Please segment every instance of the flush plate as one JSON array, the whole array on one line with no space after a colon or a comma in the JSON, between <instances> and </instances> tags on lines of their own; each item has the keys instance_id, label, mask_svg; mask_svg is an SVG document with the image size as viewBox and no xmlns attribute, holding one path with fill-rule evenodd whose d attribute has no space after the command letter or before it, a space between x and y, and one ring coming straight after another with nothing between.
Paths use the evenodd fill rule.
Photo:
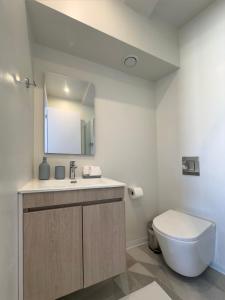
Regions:
<instances>
[{"instance_id":1,"label":"flush plate","mask_svg":"<svg viewBox=\"0 0 225 300\"><path fill-rule=\"evenodd\" d=\"M200 172L199 157L182 157L182 167L183 175L187 175L200 176Z\"/></svg>"}]
</instances>

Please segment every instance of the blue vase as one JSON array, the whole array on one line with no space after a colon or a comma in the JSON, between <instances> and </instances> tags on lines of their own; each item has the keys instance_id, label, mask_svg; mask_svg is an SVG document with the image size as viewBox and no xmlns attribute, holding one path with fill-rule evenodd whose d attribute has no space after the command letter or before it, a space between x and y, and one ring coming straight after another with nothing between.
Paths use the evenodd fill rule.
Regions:
<instances>
[{"instance_id":1,"label":"blue vase","mask_svg":"<svg viewBox=\"0 0 225 300\"><path fill-rule=\"evenodd\" d=\"M47 157L43 157L43 161L42 162L39 166L39 180L48 180L50 177L50 166L47 161Z\"/></svg>"}]
</instances>

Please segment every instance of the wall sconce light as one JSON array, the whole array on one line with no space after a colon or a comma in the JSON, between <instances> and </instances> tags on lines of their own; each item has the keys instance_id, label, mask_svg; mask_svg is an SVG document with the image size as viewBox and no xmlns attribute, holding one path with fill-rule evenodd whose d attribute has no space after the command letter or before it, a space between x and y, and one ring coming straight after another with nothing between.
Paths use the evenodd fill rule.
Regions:
<instances>
[{"instance_id":1,"label":"wall sconce light","mask_svg":"<svg viewBox=\"0 0 225 300\"><path fill-rule=\"evenodd\" d=\"M31 80L27 77L25 77L22 81L18 75L13 75L14 80L15 82L20 84L24 84L26 88L30 88L32 86L36 87L37 86L34 80Z\"/></svg>"}]
</instances>

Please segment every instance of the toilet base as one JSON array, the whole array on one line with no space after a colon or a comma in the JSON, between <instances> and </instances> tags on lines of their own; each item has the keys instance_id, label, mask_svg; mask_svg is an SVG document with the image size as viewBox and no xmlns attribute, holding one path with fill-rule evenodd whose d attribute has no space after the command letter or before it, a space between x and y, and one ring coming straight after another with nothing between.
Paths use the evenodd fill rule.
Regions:
<instances>
[{"instance_id":1,"label":"toilet base","mask_svg":"<svg viewBox=\"0 0 225 300\"><path fill-rule=\"evenodd\" d=\"M198 276L203 273L212 261L214 256L215 234L215 226L212 226L208 232L207 230L207 234L203 234L197 241L186 242L173 239L166 236L159 232L154 228L155 233L161 248L163 256L168 266L176 272L184 276L189 277L194 277Z\"/></svg>"}]
</instances>

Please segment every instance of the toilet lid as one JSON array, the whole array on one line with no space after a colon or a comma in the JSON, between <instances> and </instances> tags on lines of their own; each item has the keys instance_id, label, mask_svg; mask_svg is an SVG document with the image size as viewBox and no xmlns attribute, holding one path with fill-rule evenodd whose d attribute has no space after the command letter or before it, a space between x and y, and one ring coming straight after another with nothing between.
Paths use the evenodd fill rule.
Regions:
<instances>
[{"instance_id":1,"label":"toilet lid","mask_svg":"<svg viewBox=\"0 0 225 300\"><path fill-rule=\"evenodd\" d=\"M178 211L173 210L169 210L164 213L153 219L153 228L161 233L170 237L174 239L185 241L193 241L198 239L201 234L202 234L215 223L195 217Z\"/></svg>"}]
</instances>

